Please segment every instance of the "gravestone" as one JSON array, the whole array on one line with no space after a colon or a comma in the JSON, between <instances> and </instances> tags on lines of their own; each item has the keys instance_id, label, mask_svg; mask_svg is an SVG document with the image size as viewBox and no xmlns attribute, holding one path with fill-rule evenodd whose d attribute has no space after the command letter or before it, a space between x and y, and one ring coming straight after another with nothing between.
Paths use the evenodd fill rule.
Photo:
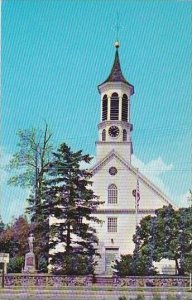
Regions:
<instances>
[{"instance_id":1,"label":"gravestone","mask_svg":"<svg viewBox=\"0 0 192 300\"><path fill-rule=\"evenodd\" d=\"M33 251L33 243L34 239L33 234L29 234L31 235L28 237L29 248L29 252L27 254L26 252L25 259L25 263L23 272L26 273L32 273L36 272L36 266L35 255Z\"/></svg>"}]
</instances>

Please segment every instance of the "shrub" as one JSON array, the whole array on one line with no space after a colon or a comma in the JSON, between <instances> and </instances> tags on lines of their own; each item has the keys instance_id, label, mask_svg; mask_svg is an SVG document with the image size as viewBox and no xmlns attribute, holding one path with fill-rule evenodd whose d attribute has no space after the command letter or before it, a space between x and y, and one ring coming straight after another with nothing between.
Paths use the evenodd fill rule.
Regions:
<instances>
[{"instance_id":1,"label":"shrub","mask_svg":"<svg viewBox=\"0 0 192 300\"><path fill-rule=\"evenodd\" d=\"M93 263L91 258L87 256L79 255L81 254L76 254L70 255L62 254L62 260L56 260L55 262L54 258L51 262L53 266L52 269L52 273L58 275L86 275L93 274L94 272Z\"/></svg>"},{"instance_id":2,"label":"shrub","mask_svg":"<svg viewBox=\"0 0 192 300\"><path fill-rule=\"evenodd\" d=\"M10 273L20 273L22 272L22 268L24 264L24 257L14 257L10 259L7 270L9 274Z\"/></svg>"}]
</instances>

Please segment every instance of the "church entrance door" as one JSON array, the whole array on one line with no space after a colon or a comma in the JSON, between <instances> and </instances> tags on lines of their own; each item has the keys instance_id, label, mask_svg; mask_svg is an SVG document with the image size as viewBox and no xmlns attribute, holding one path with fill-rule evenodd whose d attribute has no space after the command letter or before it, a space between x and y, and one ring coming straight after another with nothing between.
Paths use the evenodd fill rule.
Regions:
<instances>
[{"instance_id":1,"label":"church entrance door","mask_svg":"<svg viewBox=\"0 0 192 300\"><path fill-rule=\"evenodd\" d=\"M117 259L119 252L119 248L105 248L105 274L108 275L112 275L114 270L112 267L114 264L116 259Z\"/></svg>"}]
</instances>

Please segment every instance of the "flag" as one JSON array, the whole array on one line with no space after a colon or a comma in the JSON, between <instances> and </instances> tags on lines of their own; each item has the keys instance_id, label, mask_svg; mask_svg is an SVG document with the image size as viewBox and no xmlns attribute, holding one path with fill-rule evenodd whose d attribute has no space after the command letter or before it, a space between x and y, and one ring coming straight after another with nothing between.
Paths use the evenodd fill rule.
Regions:
<instances>
[{"instance_id":1,"label":"flag","mask_svg":"<svg viewBox=\"0 0 192 300\"><path fill-rule=\"evenodd\" d=\"M133 197L134 195L135 201L135 209L136 207L138 211L139 207L140 195L139 186L139 182L138 173L137 175L137 179L136 190L135 188L132 192Z\"/></svg>"}]
</instances>

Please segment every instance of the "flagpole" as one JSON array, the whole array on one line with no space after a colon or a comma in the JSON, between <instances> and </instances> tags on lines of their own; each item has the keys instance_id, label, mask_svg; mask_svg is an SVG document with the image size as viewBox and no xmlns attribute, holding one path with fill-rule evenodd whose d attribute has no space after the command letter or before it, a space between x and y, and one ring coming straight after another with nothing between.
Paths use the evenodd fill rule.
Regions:
<instances>
[{"instance_id":1,"label":"flagpole","mask_svg":"<svg viewBox=\"0 0 192 300\"><path fill-rule=\"evenodd\" d=\"M139 183L139 170L137 167L136 172L136 187L132 192L132 194L135 199L135 223L136 223L135 225L137 229L138 223L138 216L139 204L140 198Z\"/></svg>"},{"instance_id":2,"label":"flagpole","mask_svg":"<svg viewBox=\"0 0 192 300\"><path fill-rule=\"evenodd\" d=\"M135 203L135 213L136 225L136 229L138 225L138 169L137 167L137 171L136 175L137 173L136 188Z\"/></svg>"}]
</instances>

